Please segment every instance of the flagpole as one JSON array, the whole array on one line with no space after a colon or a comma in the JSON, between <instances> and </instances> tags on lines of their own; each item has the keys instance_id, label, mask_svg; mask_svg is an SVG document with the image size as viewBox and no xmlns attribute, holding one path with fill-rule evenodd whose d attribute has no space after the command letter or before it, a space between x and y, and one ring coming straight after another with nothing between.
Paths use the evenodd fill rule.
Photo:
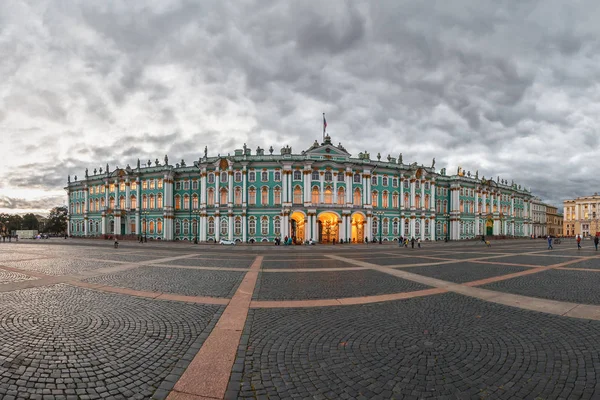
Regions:
<instances>
[{"instance_id":1,"label":"flagpole","mask_svg":"<svg viewBox=\"0 0 600 400\"><path fill-rule=\"evenodd\" d=\"M322 142L324 142L324 140L326 129L327 124L326 126L326 124L325 113L323 113L323 127Z\"/></svg>"}]
</instances>

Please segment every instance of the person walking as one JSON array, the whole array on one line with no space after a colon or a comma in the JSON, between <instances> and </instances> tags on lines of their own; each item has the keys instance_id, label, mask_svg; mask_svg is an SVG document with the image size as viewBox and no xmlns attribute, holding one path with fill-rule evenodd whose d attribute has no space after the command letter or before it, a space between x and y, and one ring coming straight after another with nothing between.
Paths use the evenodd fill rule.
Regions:
<instances>
[{"instance_id":1,"label":"person walking","mask_svg":"<svg viewBox=\"0 0 600 400\"><path fill-rule=\"evenodd\" d=\"M417 240L417 244L418 248L421 248L421 240L419 237Z\"/></svg>"},{"instance_id":2,"label":"person walking","mask_svg":"<svg viewBox=\"0 0 600 400\"><path fill-rule=\"evenodd\" d=\"M414 250L415 240L414 235L411 239L411 248L413 248Z\"/></svg>"},{"instance_id":3,"label":"person walking","mask_svg":"<svg viewBox=\"0 0 600 400\"><path fill-rule=\"evenodd\" d=\"M548 235L547 239L548 243L548 250L549 250L553 249L552 242L552 238Z\"/></svg>"},{"instance_id":4,"label":"person walking","mask_svg":"<svg viewBox=\"0 0 600 400\"><path fill-rule=\"evenodd\" d=\"M579 235L578 234L576 240L577 244L577 248L580 249L581 249L581 236Z\"/></svg>"},{"instance_id":5,"label":"person walking","mask_svg":"<svg viewBox=\"0 0 600 400\"><path fill-rule=\"evenodd\" d=\"M598 245L600 240L598 236L595 236L594 239L595 250L597 251L598 249Z\"/></svg>"}]
</instances>

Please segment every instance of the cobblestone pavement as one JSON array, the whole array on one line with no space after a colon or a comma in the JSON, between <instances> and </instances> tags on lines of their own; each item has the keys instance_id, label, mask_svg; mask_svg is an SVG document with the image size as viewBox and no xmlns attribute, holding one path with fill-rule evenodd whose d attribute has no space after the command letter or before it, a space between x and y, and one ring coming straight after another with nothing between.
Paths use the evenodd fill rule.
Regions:
<instances>
[{"instance_id":1,"label":"cobblestone pavement","mask_svg":"<svg viewBox=\"0 0 600 400\"><path fill-rule=\"evenodd\" d=\"M119 249L113 249L111 241L53 239L0 244L0 399L185 399L198 398L289 399L595 399L600 397L600 255L587 245L582 251L567 241L548 252L546 241L520 240L494 241L490 248L474 242L426 242L421 249L400 248L395 244L316 246L227 246L161 242L141 243L123 241ZM205 366L205 376L193 375L198 366Z\"/></svg>"}]
</instances>

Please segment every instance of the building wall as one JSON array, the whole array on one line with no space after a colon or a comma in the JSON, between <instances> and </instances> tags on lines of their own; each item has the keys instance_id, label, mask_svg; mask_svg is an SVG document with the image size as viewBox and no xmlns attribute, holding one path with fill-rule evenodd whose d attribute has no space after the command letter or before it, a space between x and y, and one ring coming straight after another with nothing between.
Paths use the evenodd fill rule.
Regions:
<instances>
[{"instance_id":1,"label":"building wall","mask_svg":"<svg viewBox=\"0 0 600 400\"><path fill-rule=\"evenodd\" d=\"M564 219L563 223L564 227L564 235L569 236L581 235L584 236L593 236L600 231L600 196L596 193L592 196L586 196L564 201Z\"/></svg>"},{"instance_id":2,"label":"building wall","mask_svg":"<svg viewBox=\"0 0 600 400\"><path fill-rule=\"evenodd\" d=\"M99 236L105 234L121 234L144 235L154 239L216 241L222 238L239 241L271 241L278 237L292 236L299 241L311 239L326 241L396 240L400 236L420 238L424 240L459 240L484 235L529 236L532 231L533 201L530 193L516 185L480 178L459 170L456 175L413 164L407 165L388 156L388 161L372 160L366 152L353 159L341 146L335 146L327 139L297 156L282 148L282 156L265 155L260 151L253 155L245 148L228 157L202 157L192 165L159 163L130 167L88 175L82 180L69 182L67 188L69 200L69 231L74 236Z\"/></svg>"}]
</instances>

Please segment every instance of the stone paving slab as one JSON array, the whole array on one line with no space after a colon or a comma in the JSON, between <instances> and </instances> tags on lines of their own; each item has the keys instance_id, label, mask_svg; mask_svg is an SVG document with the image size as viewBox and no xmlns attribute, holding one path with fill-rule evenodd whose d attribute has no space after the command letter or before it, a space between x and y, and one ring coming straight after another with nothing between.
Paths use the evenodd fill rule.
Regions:
<instances>
[{"instance_id":1,"label":"stone paving slab","mask_svg":"<svg viewBox=\"0 0 600 400\"><path fill-rule=\"evenodd\" d=\"M310 259L304 260L300 259L294 260L295 259L280 261L264 261L262 267L264 269L279 269L314 268L355 268L354 265L337 260L333 260L329 258L323 258L321 259Z\"/></svg>"},{"instance_id":2,"label":"stone paving slab","mask_svg":"<svg viewBox=\"0 0 600 400\"><path fill-rule=\"evenodd\" d=\"M252 309L242 336L237 359L232 370L231 398L250 399L265 398L358 399L556 399L594 399L600 397L600 321L587 321L548 315L490 303L454 294L444 294L393 302L355 306L302 309Z\"/></svg>"},{"instance_id":3,"label":"stone paving slab","mask_svg":"<svg viewBox=\"0 0 600 400\"><path fill-rule=\"evenodd\" d=\"M600 305L600 274L592 272L553 269L532 275L515 278L480 286L482 288L496 291L568 302Z\"/></svg>"},{"instance_id":4,"label":"stone paving slab","mask_svg":"<svg viewBox=\"0 0 600 400\"><path fill-rule=\"evenodd\" d=\"M475 258L484 258L495 257L503 255L502 253L482 252L459 252L455 253L451 253L439 254L431 255L435 257L448 259L455 260L461 260Z\"/></svg>"},{"instance_id":5,"label":"stone paving slab","mask_svg":"<svg viewBox=\"0 0 600 400\"><path fill-rule=\"evenodd\" d=\"M232 296L244 276L244 272L213 270L199 270L179 268L167 268L147 266L112 274L105 275L84 280L86 282L134 289L143 291L162 292L192 296L227 297Z\"/></svg>"},{"instance_id":6,"label":"stone paving slab","mask_svg":"<svg viewBox=\"0 0 600 400\"><path fill-rule=\"evenodd\" d=\"M92 260L65 258L48 258L44 259L30 260L10 262L4 262L1 264L26 271L33 271L51 275L59 275L76 274L85 271L114 266L117 264L106 261L102 262Z\"/></svg>"},{"instance_id":7,"label":"stone paving slab","mask_svg":"<svg viewBox=\"0 0 600 400\"><path fill-rule=\"evenodd\" d=\"M570 264L566 267L571 268L595 269L596 270L600 269L600 258L598 259L590 259Z\"/></svg>"},{"instance_id":8,"label":"stone paving slab","mask_svg":"<svg viewBox=\"0 0 600 400\"><path fill-rule=\"evenodd\" d=\"M421 266L409 268L411 273L432 277L439 279L456 283L462 283L469 282L496 276L509 274L526 270L530 268L516 266L487 264L472 262L457 263L429 266Z\"/></svg>"},{"instance_id":9,"label":"stone paving slab","mask_svg":"<svg viewBox=\"0 0 600 400\"><path fill-rule=\"evenodd\" d=\"M104 293L63 285L31 289L0 294L0 398L58 399L62 398L97 399L103 398L120 399L147 399L172 387L199 348L222 311L224 306L190 304L164 301L153 301L135 297Z\"/></svg>"},{"instance_id":10,"label":"stone paving slab","mask_svg":"<svg viewBox=\"0 0 600 400\"><path fill-rule=\"evenodd\" d=\"M441 257L437 258L439 256L431 256L437 259L429 258L412 257L400 256L397 257L380 258L366 259L360 259L360 261L368 262L374 264L382 266L399 265L425 264L436 263L441 263L447 260Z\"/></svg>"},{"instance_id":11,"label":"stone paving slab","mask_svg":"<svg viewBox=\"0 0 600 400\"><path fill-rule=\"evenodd\" d=\"M527 264L531 265L548 266L573 261L577 259L576 257L556 257L550 254L546 255L523 255L513 256L499 257L488 260L502 264L504 263Z\"/></svg>"},{"instance_id":12,"label":"stone paving slab","mask_svg":"<svg viewBox=\"0 0 600 400\"><path fill-rule=\"evenodd\" d=\"M157 264L179 266L188 266L226 268L249 268L253 260L253 257L248 257L244 259L225 259L226 255L220 255L221 258L217 259L205 258L191 258L177 259L175 260L158 262Z\"/></svg>"},{"instance_id":13,"label":"stone paving slab","mask_svg":"<svg viewBox=\"0 0 600 400\"><path fill-rule=\"evenodd\" d=\"M373 270L356 270L352 271L312 272L281 272L275 273L261 272L252 300L297 300L341 298L366 296L422 290L431 288L428 286L395 277Z\"/></svg>"},{"instance_id":14,"label":"stone paving slab","mask_svg":"<svg viewBox=\"0 0 600 400\"><path fill-rule=\"evenodd\" d=\"M8 283L11 283L24 281L38 279L27 275L15 272L2 270L0 266L0 285Z\"/></svg>"}]
</instances>

